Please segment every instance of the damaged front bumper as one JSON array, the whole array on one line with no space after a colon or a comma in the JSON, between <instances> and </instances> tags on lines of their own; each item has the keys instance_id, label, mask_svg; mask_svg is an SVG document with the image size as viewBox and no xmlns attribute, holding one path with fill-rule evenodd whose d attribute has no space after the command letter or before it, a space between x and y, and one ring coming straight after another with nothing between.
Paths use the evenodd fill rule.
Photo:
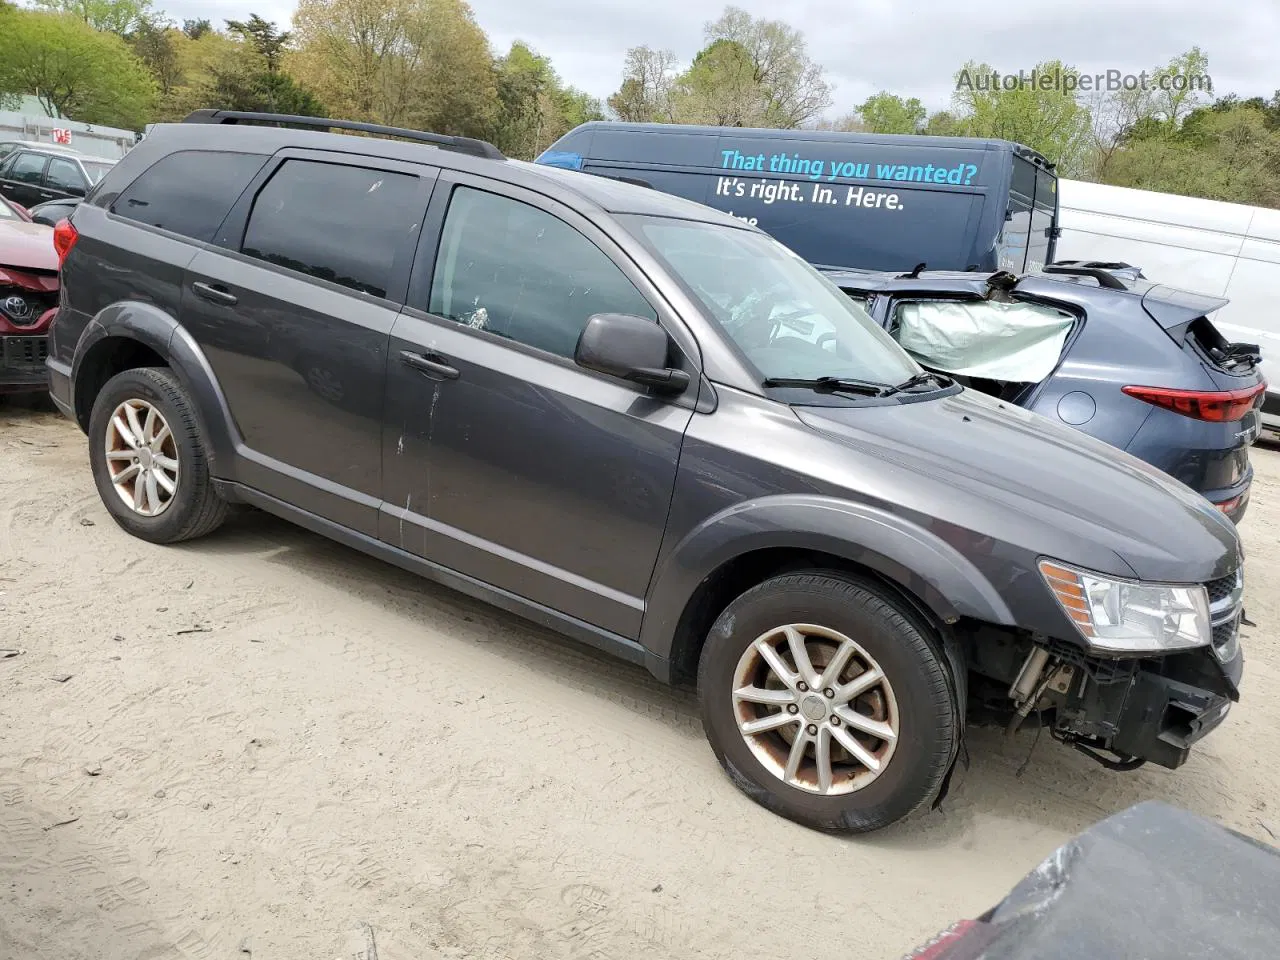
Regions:
<instances>
[{"instance_id":1,"label":"damaged front bumper","mask_svg":"<svg viewBox=\"0 0 1280 960\"><path fill-rule=\"evenodd\" d=\"M45 363L48 354L47 334L56 310L58 291L57 273L39 272L0 266L0 392L8 393L45 390L49 381Z\"/></svg>"},{"instance_id":2,"label":"damaged front bumper","mask_svg":"<svg viewBox=\"0 0 1280 960\"><path fill-rule=\"evenodd\" d=\"M30 329L0 329L0 392L8 393L21 392L36 392L48 389L48 374L46 363L48 352L47 331L55 310L50 310Z\"/></svg>"},{"instance_id":3,"label":"damaged front bumper","mask_svg":"<svg viewBox=\"0 0 1280 960\"><path fill-rule=\"evenodd\" d=\"M1103 660L1055 650L1067 675L1056 683L1057 714L1053 735L1107 765L1124 769L1147 761L1173 770L1187 761L1192 746L1220 725L1238 698L1244 658L1238 635L1244 616L1241 600L1243 585L1237 573L1235 583L1224 583L1217 597L1211 596L1212 641L1211 646L1157 658L1134 660Z\"/></svg>"}]
</instances>

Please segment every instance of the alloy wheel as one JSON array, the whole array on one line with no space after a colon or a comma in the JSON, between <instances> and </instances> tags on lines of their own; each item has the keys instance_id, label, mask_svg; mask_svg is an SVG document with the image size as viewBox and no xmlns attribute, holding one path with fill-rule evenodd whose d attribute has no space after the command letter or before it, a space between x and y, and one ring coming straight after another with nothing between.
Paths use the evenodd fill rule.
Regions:
<instances>
[{"instance_id":1,"label":"alloy wheel","mask_svg":"<svg viewBox=\"0 0 1280 960\"><path fill-rule=\"evenodd\" d=\"M180 465L176 443L169 425L157 407L145 400L129 399L119 404L113 412L107 426L105 440L106 465L113 487L123 503L133 512L141 516L154 517L164 512L172 502L179 481Z\"/></svg>"},{"instance_id":2,"label":"alloy wheel","mask_svg":"<svg viewBox=\"0 0 1280 960\"><path fill-rule=\"evenodd\" d=\"M864 788L883 774L892 757L900 736L898 709L892 686L878 663L858 642L837 631L814 624L787 624L761 635L742 653L733 678L733 702L737 726L748 747L766 770L791 787L820 795L847 795Z\"/></svg>"}]
</instances>

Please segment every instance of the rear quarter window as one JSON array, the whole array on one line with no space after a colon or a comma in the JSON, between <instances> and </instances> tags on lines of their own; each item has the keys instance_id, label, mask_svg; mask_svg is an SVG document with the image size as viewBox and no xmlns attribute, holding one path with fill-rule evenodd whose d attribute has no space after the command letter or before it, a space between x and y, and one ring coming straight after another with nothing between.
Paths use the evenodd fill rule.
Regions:
<instances>
[{"instance_id":1,"label":"rear quarter window","mask_svg":"<svg viewBox=\"0 0 1280 960\"><path fill-rule=\"evenodd\" d=\"M413 175L322 161L287 159L256 196L243 239L241 253L306 275L378 297L386 297L397 256L403 252L424 212L419 202L419 178Z\"/></svg>"},{"instance_id":2,"label":"rear quarter window","mask_svg":"<svg viewBox=\"0 0 1280 960\"><path fill-rule=\"evenodd\" d=\"M268 159L263 155L216 151L182 151L164 157L146 170L113 201L109 208L113 214L137 222L173 232L200 242L209 242L233 204Z\"/></svg>"}]
</instances>

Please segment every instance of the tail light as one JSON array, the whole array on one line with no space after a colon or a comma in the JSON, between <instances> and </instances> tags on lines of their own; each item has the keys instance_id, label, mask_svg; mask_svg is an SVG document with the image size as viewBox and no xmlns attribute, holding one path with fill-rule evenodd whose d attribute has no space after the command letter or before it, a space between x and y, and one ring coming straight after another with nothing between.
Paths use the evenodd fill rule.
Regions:
<instances>
[{"instance_id":1,"label":"tail light","mask_svg":"<svg viewBox=\"0 0 1280 960\"><path fill-rule=\"evenodd\" d=\"M59 267L61 267L78 239L78 232L68 219L62 219L55 226L53 236L53 244L59 260Z\"/></svg>"},{"instance_id":2,"label":"tail light","mask_svg":"<svg viewBox=\"0 0 1280 960\"><path fill-rule=\"evenodd\" d=\"M1265 391L1267 384L1263 382L1249 388L1232 391L1198 391L1139 386L1126 386L1122 388L1123 393L1170 411L1199 420L1215 422L1228 422L1241 420L1253 407L1259 395Z\"/></svg>"}]
</instances>

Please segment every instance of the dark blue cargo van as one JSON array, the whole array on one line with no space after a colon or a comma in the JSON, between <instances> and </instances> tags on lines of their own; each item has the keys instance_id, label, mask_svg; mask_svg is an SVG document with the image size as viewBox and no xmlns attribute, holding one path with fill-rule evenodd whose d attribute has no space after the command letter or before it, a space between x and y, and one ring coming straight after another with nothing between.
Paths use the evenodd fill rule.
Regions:
<instances>
[{"instance_id":1,"label":"dark blue cargo van","mask_svg":"<svg viewBox=\"0 0 1280 960\"><path fill-rule=\"evenodd\" d=\"M905 271L924 261L930 269L1033 271L1053 260L1058 217L1057 178L1047 160L1029 148L1009 141L962 138L605 122L586 123L568 132L538 158L538 162L602 175L642 181L656 189L706 204L756 224L816 266Z\"/></svg>"}]
</instances>

